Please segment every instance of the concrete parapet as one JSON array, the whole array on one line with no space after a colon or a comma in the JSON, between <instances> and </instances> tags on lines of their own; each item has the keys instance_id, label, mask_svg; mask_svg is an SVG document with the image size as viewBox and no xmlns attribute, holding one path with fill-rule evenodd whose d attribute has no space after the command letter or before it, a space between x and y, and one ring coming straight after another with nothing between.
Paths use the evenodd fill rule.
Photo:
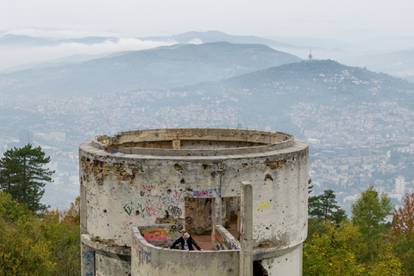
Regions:
<instances>
[{"instance_id":1,"label":"concrete parapet","mask_svg":"<svg viewBox=\"0 0 414 276\"><path fill-rule=\"evenodd\" d=\"M235 276L239 276L238 266L239 250L201 251L188 251L171 249L154 246L148 242L141 234L138 228L133 228L132 235L132 243L131 276L162 276L166 275L173 276L199 276L212 275Z\"/></svg>"}]
</instances>

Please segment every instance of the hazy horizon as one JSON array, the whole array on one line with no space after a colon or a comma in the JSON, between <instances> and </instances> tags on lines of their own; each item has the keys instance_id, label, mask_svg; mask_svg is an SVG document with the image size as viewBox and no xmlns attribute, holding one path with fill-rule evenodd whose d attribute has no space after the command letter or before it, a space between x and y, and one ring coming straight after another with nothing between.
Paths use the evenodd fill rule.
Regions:
<instances>
[{"instance_id":1,"label":"hazy horizon","mask_svg":"<svg viewBox=\"0 0 414 276\"><path fill-rule=\"evenodd\" d=\"M103 1L91 0L86 2L78 0L69 1L65 0L60 1L44 0L33 2L18 0L0 0L0 30L6 31L26 28L55 29L65 29L89 32L119 33L136 36L169 35L193 30L197 31L218 30L234 34L251 34L270 37L277 36L289 36L314 37L343 40L347 41L378 37L412 37L411 29L414 24L414 18L411 13L414 8L414 3L408 0L386 1L367 0L362 2L354 0L338 3L338 1L318 0L310 2L294 0L288 2L263 0L256 4L248 0L206 1L175 0L167 2L158 0L148 1L138 1L126 0L121 3L111 0Z\"/></svg>"}]
</instances>

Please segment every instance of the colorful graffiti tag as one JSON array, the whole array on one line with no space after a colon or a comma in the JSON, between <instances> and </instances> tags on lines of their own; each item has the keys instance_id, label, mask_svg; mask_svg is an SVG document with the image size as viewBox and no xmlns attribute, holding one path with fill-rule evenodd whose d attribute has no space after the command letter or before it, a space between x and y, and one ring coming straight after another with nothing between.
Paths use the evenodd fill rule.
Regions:
<instances>
[{"instance_id":1,"label":"colorful graffiti tag","mask_svg":"<svg viewBox=\"0 0 414 276\"><path fill-rule=\"evenodd\" d=\"M259 202L259 203L257 207L257 211L263 211L263 210L271 208L271 204L267 201L263 201Z\"/></svg>"},{"instance_id":2,"label":"colorful graffiti tag","mask_svg":"<svg viewBox=\"0 0 414 276\"><path fill-rule=\"evenodd\" d=\"M142 234L147 241L165 241L169 240L169 229L165 228L150 228L152 229L141 230Z\"/></svg>"},{"instance_id":3,"label":"colorful graffiti tag","mask_svg":"<svg viewBox=\"0 0 414 276\"><path fill-rule=\"evenodd\" d=\"M199 190L193 190L192 192L192 196L196 198L212 198L217 196L218 194L217 189L215 188L207 188L209 189Z\"/></svg>"},{"instance_id":4,"label":"colorful graffiti tag","mask_svg":"<svg viewBox=\"0 0 414 276\"><path fill-rule=\"evenodd\" d=\"M130 216L132 215L141 216L142 218L154 216L160 216L161 213L162 215L162 206L158 201L150 200L146 200L145 202L139 201L134 201L136 202L131 201L123 205L123 210Z\"/></svg>"}]
</instances>

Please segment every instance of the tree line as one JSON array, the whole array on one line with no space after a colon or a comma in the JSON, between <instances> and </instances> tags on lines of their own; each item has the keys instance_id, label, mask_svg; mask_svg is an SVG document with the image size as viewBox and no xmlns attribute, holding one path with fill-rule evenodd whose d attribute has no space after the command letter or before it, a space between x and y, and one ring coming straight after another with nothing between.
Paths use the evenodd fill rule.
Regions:
<instances>
[{"instance_id":1,"label":"tree line","mask_svg":"<svg viewBox=\"0 0 414 276\"><path fill-rule=\"evenodd\" d=\"M23 147L7 150L0 159L0 275L80 275L80 254L79 211L80 199L78 198L72 203L66 211L52 210L41 202L45 186L52 181L53 172L47 166L51 160L41 148L29 144Z\"/></svg>"},{"instance_id":2,"label":"tree line","mask_svg":"<svg viewBox=\"0 0 414 276\"><path fill-rule=\"evenodd\" d=\"M321 195L312 195L312 183L309 187L309 209L308 238L304 244L303 257L303 275L414 275L414 193L405 195L402 207L395 209L386 195L380 195L372 186L362 192L352 207L352 215L348 217L343 209L338 205L334 191L326 189ZM41 202L45 186L52 181L53 171L47 168L50 159L41 148L29 144L20 148L14 148L6 151L0 159L0 275L80 275L79 197L64 211L52 210Z\"/></svg>"},{"instance_id":3,"label":"tree line","mask_svg":"<svg viewBox=\"0 0 414 276\"><path fill-rule=\"evenodd\" d=\"M384 194L380 195L371 185L367 190L363 191L352 206L352 213L349 219L344 211L337 203L335 193L331 190L326 190L320 195L309 197L309 211L308 238L304 245L303 257L304 263L304 275L414 275L414 193L405 195L402 207L394 209L388 197Z\"/></svg>"}]
</instances>

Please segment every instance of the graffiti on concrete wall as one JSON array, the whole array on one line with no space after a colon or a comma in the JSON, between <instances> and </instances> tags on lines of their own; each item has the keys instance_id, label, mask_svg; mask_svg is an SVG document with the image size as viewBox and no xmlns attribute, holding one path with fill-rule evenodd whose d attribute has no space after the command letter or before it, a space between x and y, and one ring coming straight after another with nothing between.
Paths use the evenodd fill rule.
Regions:
<instances>
[{"instance_id":1,"label":"graffiti on concrete wall","mask_svg":"<svg viewBox=\"0 0 414 276\"><path fill-rule=\"evenodd\" d=\"M192 192L192 196L196 198L212 198L218 196L219 193L218 192L216 188L207 188L209 189L197 190L193 190Z\"/></svg>"},{"instance_id":2,"label":"graffiti on concrete wall","mask_svg":"<svg viewBox=\"0 0 414 276\"><path fill-rule=\"evenodd\" d=\"M162 210L162 206L160 206L159 202L155 201L148 200L144 202L139 201L135 201L135 202L131 201L125 204L124 204L123 208L126 213L130 216L132 215L141 216L142 218L154 216L158 216L161 212Z\"/></svg>"},{"instance_id":3,"label":"graffiti on concrete wall","mask_svg":"<svg viewBox=\"0 0 414 276\"><path fill-rule=\"evenodd\" d=\"M271 204L267 201L263 201L259 202L259 203L257 207L257 211L263 211L263 210L271 208Z\"/></svg>"},{"instance_id":4,"label":"graffiti on concrete wall","mask_svg":"<svg viewBox=\"0 0 414 276\"><path fill-rule=\"evenodd\" d=\"M184 226L181 224L174 224L170 226L170 233L179 232L183 230Z\"/></svg>"},{"instance_id":5,"label":"graffiti on concrete wall","mask_svg":"<svg viewBox=\"0 0 414 276\"><path fill-rule=\"evenodd\" d=\"M140 202L131 202L133 201L126 203L123 207L124 211L129 215L133 215L132 214L144 216L145 206Z\"/></svg>"},{"instance_id":6,"label":"graffiti on concrete wall","mask_svg":"<svg viewBox=\"0 0 414 276\"><path fill-rule=\"evenodd\" d=\"M240 249L240 245L239 242L233 239L229 239L228 241L228 245L229 249L236 249L234 250Z\"/></svg>"},{"instance_id":7,"label":"graffiti on concrete wall","mask_svg":"<svg viewBox=\"0 0 414 276\"><path fill-rule=\"evenodd\" d=\"M181 208L178 207L173 205L169 205L171 206L168 206L168 211L170 215L177 218L181 217L182 213L182 212Z\"/></svg>"},{"instance_id":8,"label":"graffiti on concrete wall","mask_svg":"<svg viewBox=\"0 0 414 276\"><path fill-rule=\"evenodd\" d=\"M94 255L93 252L94 251L88 250L86 251L85 251L83 255L84 259L84 262L86 266L88 266L92 264L93 264Z\"/></svg>"},{"instance_id":9,"label":"graffiti on concrete wall","mask_svg":"<svg viewBox=\"0 0 414 276\"><path fill-rule=\"evenodd\" d=\"M141 232L144 237L147 241L165 241L169 240L169 229L165 228L149 228L151 229L142 230Z\"/></svg>"},{"instance_id":10,"label":"graffiti on concrete wall","mask_svg":"<svg viewBox=\"0 0 414 276\"><path fill-rule=\"evenodd\" d=\"M82 256L83 258L83 263L84 275L87 276L93 276L94 274L94 266L95 268L94 261L95 257L93 251L89 249L85 246Z\"/></svg>"},{"instance_id":11,"label":"graffiti on concrete wall","mask_svg":"<svg viewBox=\"0 0 414 276\"><path fill-rule=\"evenodd\" d=\"M223 227L219 225L216 229L214 237L217 248L221 249L225 249L236 250L240 249L240 244L238 240L229 232Z\"/></svg>"},{"instance_id":12,"label":"graffiti on concrete wall","mask_svg":"<svg viewBox=\"0 0 414 276\"><path fill-rule=\"evenodd\" d=\"M173 191L169 190L168 190L166 194L162 195L159 200L166 206L172 205L176 206L179 205L182 200L182 195L183 195L182 191L176 190Z\"/></svg>"},{"instance_id":13,"label":"graffiti on concrete wall","mask_svg":"<svg viewBox=\"0 0 414 276\"><path fill-rule=\"evenodd\" d=\"M139 216L143 218L150 217L165 217L180 218L183 214L183 210L179 207L182 203L182 197L183 193L180 191L169 191L165 194L156 197L156 196L147 197L146 193L147 194L152 191L155 187L152 185L144 185L143 189L146 192L140 196L137 200L127 202L122 206L125 213L130 216Z\"/></svg>"},{"instance_id":14,"label":"graffiti on concrete wall","mask_svg":"<svg viewBox=\"0 0 414 276\"><path fill-rule=\"evenodd\" d=\"M139 249L138 254L138 260L140 264L147 263L151 262L152 254L150 253L152 252L147 249L142 247L142 248Z\"/></svg>"},{"instance_id":15,"label":"graffiti on concrete wall","mask_svg":"<svg viewBox=\"0 0 414 276\"><path fill-rule=\"evenodd\" d=\"M150 193L155 187L154 185L150 184L143 184L142 189L144 192Z\"/></svg>"}]
</instances>

